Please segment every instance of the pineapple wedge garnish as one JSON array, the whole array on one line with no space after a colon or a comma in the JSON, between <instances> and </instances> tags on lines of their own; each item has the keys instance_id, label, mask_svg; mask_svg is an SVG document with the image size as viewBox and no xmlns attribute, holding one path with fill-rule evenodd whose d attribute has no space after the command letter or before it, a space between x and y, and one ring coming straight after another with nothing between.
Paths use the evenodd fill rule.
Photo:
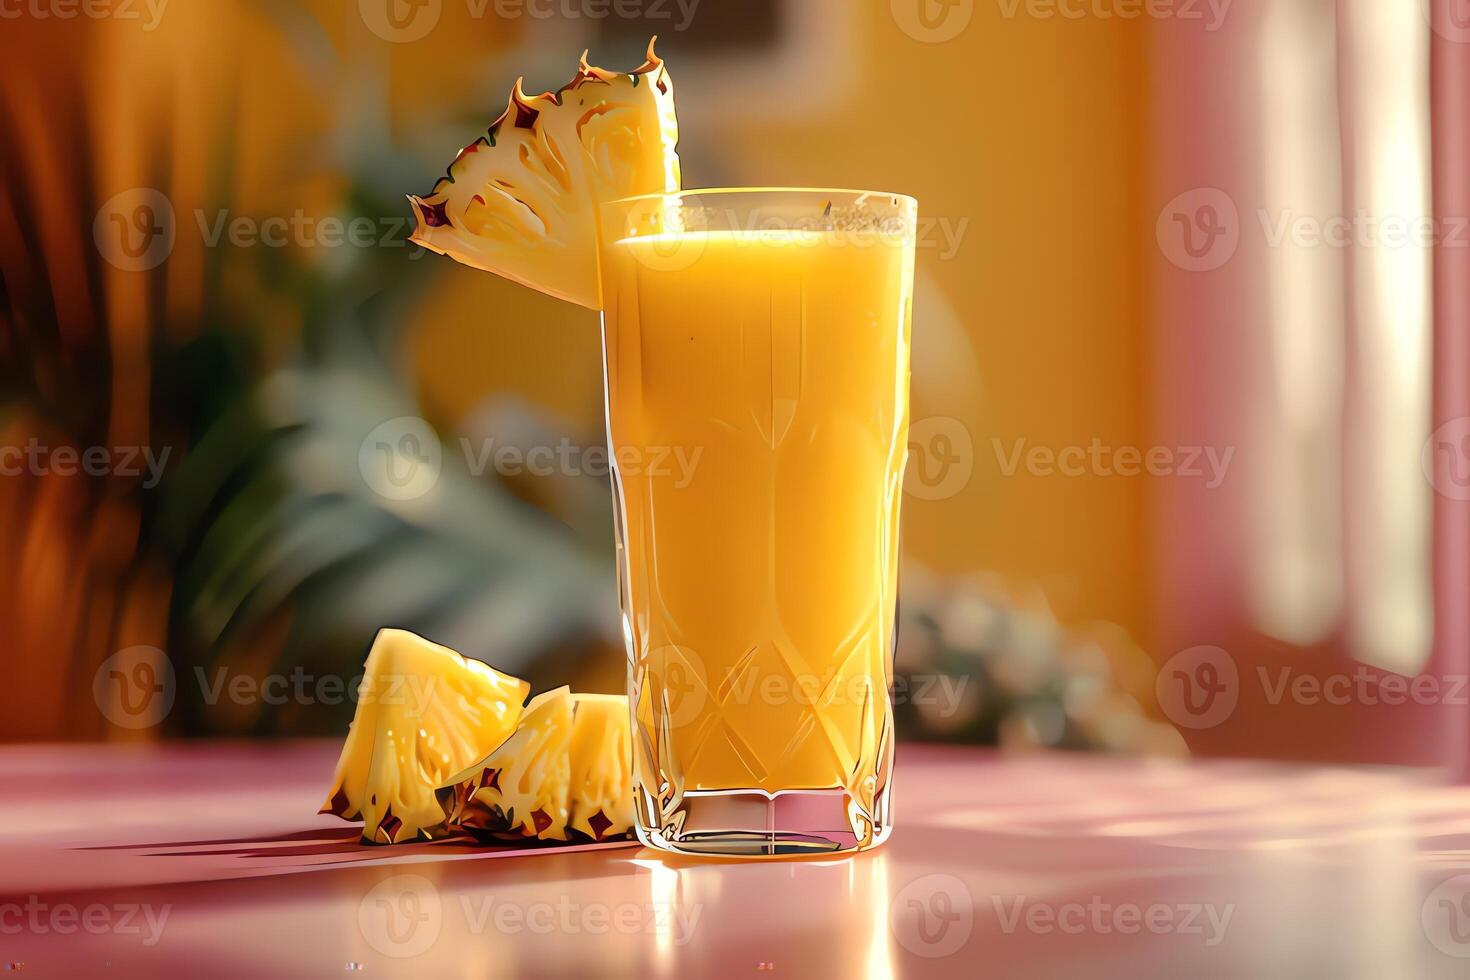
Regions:
<instances>
[{"instance_id":1,"label":"pineapple wedge garnish","mask_svg":"<svg viewBox=\"0 0 1470 980\"><path fill-rule=\"evenodd\" d=\"M634 820L630 718L627 697L619 695L579 694L573 696L574 714L570 744L569 828L598 841L625 836L631 832Z\"/></svg>"},{"instance_id":2,"label":"pineapple wedge garnish","mask_svg":"<svg viewBox=\"0 0 1470 980\"><path fill-rule=\"evenodd\" d=\"M366 662L355 715L337 766L334 784L321 811L364 823L362 838L366 843L392 843L443 836L448 807L436 790L450 776L499 746L516 727L529 684L402 629L385 629L378 632Z\"/></svg>"},{"instance_id":3,"label":"pineapple wedge garnish","mask_svg":"<svg viewBox=\"0 0 1470 980\"><path fill-rule=\"evenodd\" d=\"M533 838L542 841L592 840L603 841L627 837L632 829L634 811L631 772L631 738L627 699L622 695L571 694L563 687L538 696L528 706L513 736L483 760L460 774L450 784L456 793L449 826L496 839Z\"/></svg>"},{"instance_id":4,"label":"pineapple wedge garnish","mask_svg":"<svg viewBox=\"0 0 1470 980\"><path fill-rule=\"evenodd\" d=\"M466 264L592 309L601 308L597 260L598 204L624 197L680 190L677 132L672 80L650 41L645 62L630 73L616 73L588 65L585 51L575 76L557 92L526 96L518 79L506 110L484 134L463 149L429 195L410 196L416 220L412 241Z\"/></svg>"},{"instance_id":5,"label":"pineapple wedge garnish","mask_svg":"<svg viewBox=\"0 0 1470 980\"><path fill-rule=\"evenodd\" d=\"M566 686L533 697L513 735L486 757L448 780L445 787L455 789L455 803L449 819L455 827L479 833L546 840L564 840L569 813L570 758L569 751L573 717L573 700Z\"/></svg>"}]
</instances>

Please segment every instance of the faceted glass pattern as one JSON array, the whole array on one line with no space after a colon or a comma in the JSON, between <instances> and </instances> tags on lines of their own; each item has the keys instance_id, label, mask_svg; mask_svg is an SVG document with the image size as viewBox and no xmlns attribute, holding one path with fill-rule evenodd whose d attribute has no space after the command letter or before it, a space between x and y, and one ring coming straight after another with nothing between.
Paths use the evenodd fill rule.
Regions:
<instances>
[{"instance_id":1,"label":"faceted glass pattern","mask_svg":"<svg viewBox=\"0 0 1470 980\"><path fill-rule=\"evenodd\" d=\"M906 454L914 203L905 197L854 192L740 190L695 192L622 202L605 210L602 256L607 405L614 478L621 601L627 644L640 838L651 846L686 852L761 856L865 849L886 837L892 750L890 680L896 609L899 511Z\"/></svg>"}]
</instances>

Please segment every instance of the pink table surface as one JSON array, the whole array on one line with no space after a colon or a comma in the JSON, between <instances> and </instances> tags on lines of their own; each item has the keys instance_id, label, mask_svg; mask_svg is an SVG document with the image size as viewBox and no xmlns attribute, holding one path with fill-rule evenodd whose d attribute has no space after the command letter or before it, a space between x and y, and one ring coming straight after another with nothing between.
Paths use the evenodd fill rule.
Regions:
<instances>
[{"instance_id":1,"label":"pink table surface","mask_svg":"<svg viewBox=\"0 0 1470 980\"><path fill-rule=\"evenodd\" d=\"M361 848L350 825L315 814L335 760L335 744L282 744L0 748L0 968L33 976L570 976L1305 977L1465 977L1470 969L1470 793L1411 772L1291 767L1239 762L1151 763L1073 755L1009 757L968 749L904 746L898 758L898 826L886 847L854 859L748 863L666 859L636 846L492 852L454 844Z\"/></svg>"}]
</instances>

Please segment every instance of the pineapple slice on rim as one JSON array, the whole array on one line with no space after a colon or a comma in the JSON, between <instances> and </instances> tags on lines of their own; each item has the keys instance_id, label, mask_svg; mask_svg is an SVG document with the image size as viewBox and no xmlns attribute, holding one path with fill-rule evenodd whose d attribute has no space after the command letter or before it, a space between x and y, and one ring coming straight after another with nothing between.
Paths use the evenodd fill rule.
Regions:
<instances>
[{"instance_id":1,"label":"pineapple slice on rim","mask_svg":"<svg viewBox=\"0 0 1470 980\"><path fill-rule=\"evenodd\" d=\"M518 78L506 110L482 136L462 150L427 197L410 196L417 223L411 241L463 263L589 308L601 308L597 263L597 208L601 202L637 195L676 191L681 187L672 81L651 40L644 63L630 73L615 73L588 65L585 51L573 79L556 92L527 97Z\"/></svg>"},{"instance_id":2,"label":"pineapple slice on rim","mask_svg":"<svg viewBox=\"0 0 1470 980\"><path fill-rule=\"evenodd\" d=\"M450 823L456 828L496 835L558 841L566 839L570 769L569 746L572 730L574 700L565 686L540 694L529 702L512 736L482 759L442 784L455 790Z\"/></svg>"},{"instance_id":3,"label":"pineapple slice on rim","mask_svg":"<svg viewBox=\"0 0 1470 980\"><path fill-rule=\"evenodd\" d=\"M349 820L362 818L364 843L393 843L441 835L447 808L437 792L446 777L491 751L511 734L520 716L529 684L402 629L383 629L378 632L366 661L356 712L337 766L333 787L321 810Z\"/></svg>"},{"instance_id":4,"label":"pineapple slice on rim","mask_svg":"<svg viewBox=\"0 0 1470 980\"><path fill-rule=\"evenodd\" d=\"M570 745L570 828L598 841L624 836L631 832L634 818L634 800L632 783L631 728L627 697L620 695L578 694L574 696L574 716Z\"/></svg>"}]
</instances>

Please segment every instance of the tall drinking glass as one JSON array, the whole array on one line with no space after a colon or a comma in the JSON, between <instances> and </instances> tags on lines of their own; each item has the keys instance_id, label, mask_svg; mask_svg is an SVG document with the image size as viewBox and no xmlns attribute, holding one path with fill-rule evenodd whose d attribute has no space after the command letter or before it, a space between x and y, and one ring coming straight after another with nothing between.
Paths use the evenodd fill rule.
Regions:
<instances>
[{"instance_id":1,"label":"tall drinking glass","mask_svg":"<svg viewBox=\"0 0 1470 980\"><path fill-rule=\"evenodd\" d=\"M915 201L895 194L834 190L732 189L691 191L613 202L602 213L603 338L623 623L629 658L628 690L633 723L637 831L644 844L672 851L747 856L856 851L879 845L889 833L892 742L890 687L896 611L899 516L907 437Z\"/></svg>"}]
</instances>

